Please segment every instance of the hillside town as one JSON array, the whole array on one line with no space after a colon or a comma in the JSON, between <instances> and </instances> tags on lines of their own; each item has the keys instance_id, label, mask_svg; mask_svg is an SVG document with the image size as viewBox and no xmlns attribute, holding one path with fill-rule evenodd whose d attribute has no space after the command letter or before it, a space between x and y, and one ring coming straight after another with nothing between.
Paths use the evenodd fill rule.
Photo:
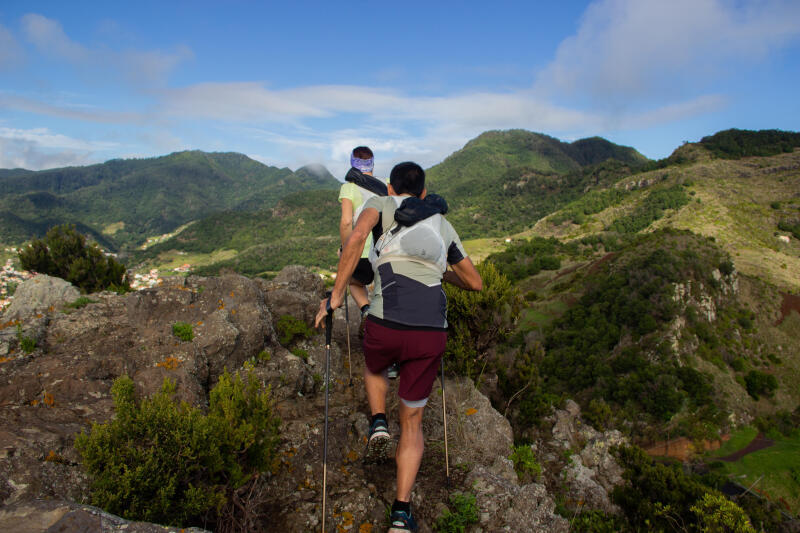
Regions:
<instances>
[{"instance_id":1,"label":"hillside town","mask_svg":"<svg viewBox=\"0 0 800 533\"><path fill-rule=\"evenodd\" d=\"M18 285L24 281L33 277L35 273L22 270L15 268L13 259L8 259L0 271L0 313L4 311L11 303L14 297L14 293ZM129 271L129 277L131 280L131 289L135 290L139 290L156 287L163 283L163 279L160 275L158 269L153 268L145 273L134 273ZM186 274L190 272L192 267L188 262L172 269L177 274ZM17 253L16 248L5 248L6 252Z\"/></svg>"},{"instance_id":2,"label":"hillside town","mask_svg":"<svg viewBox=\"0 0 800 533\"><path fill-rule=\"evenodd\" d=\"M32 277L32 273L24 271L19 271L14 268L12 260L8 259L0 271L0 313L10 304L13 299L13 295L16 288L20 283ZM8 251L17 251L13 249Z\"/></svg>"}]
</instances>

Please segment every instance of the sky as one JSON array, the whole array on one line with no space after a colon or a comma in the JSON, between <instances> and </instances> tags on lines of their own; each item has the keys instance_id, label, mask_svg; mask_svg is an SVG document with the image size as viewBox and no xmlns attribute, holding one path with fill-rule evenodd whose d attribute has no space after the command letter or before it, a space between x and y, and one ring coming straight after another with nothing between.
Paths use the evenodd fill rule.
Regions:
<instances>
[{"instance_id":1,"label":"sky","mask_svg":"<svg viewBox=\"0 0 800 533\"><path fill-rule=\"evenodd\" d=\"M676 147L727 128L800 130L800 0L627 0L379 2L271 2L225 1L49 2L4 0L0 4L0 168L41 169L101 162L114 158L151 157L187 149L240 152L269 165L294 168L320 162L341 179L349 167L349 150L365 143L376 153L376 174L386 176L395 162L412 160L430 168L484 131L520 128L571 141L596 135L633 148L654 159L668 156Z\"/></svg>"}]
</instances>

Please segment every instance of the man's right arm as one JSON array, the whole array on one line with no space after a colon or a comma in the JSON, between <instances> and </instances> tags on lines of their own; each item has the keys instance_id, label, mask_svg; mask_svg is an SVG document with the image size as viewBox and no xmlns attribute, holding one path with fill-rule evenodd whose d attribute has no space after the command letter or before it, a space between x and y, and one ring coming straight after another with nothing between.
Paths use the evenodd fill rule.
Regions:
<instances>
[{"instance_id":1,"label":"man's right arm","mask_svg":"<svg viewBox=\"0 0 800 533\"><path fill-rule=\"evenodd\" d=\"M352 200L348 198L341 198L341 216L339 229L342 248L352 232L353 228L353 216L354 212Z\"/></svg>"}]
</instances>

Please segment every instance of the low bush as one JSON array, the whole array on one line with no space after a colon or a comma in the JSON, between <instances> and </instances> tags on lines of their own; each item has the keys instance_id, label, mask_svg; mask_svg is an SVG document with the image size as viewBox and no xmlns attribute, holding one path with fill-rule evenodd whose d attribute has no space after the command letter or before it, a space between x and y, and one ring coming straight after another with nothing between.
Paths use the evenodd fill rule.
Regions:
<instances>
[{"instance_id":1,"label":"low bush","mask_svg":"<svg viewBox=\"0 0 800 533\"><path fill-rule=\"evenodd\" d=\"M624 233L636 233L646 228L653 222L663 217L665 209L677 209L689 203L689 197L681 186L674 186L667 189L655 190L645 197L641 204L635 208L633 212L617 219L609 226L608 230Z\"/></svg>"},{"instance_id":2,"label":"low bush","mask_svg":"<svg viewBox=\"0 0 800 533\"><path fill-rule=\"evenodd\" d=\"M97 303L97 301L89 298L85 296L81 296L74 301L64 305L65 308L74 309L79 309L93 303Z\"/></svg>"},{"instance_id":3,"label":"low bush","mask_svg":"<svg viewBox=\"0 0 800 533\"><path fill-rule=\"evenodd\" d=\"M778 387L777 379L772 375L756 370L750 370L744 377L745 386L747 391L750 396L757 400L762 396L772 397L775 391Z\"/></svg>"},{"instance_id":4,"label":"low bush","mask_svg":"<svg viewBox=\"0 0 800 533\"><path fill-rule=\"evenodd\" d=\"M707 493L689 509L698 517L700 531L709 532L756 533L747 515L742 508L718 493Z\"/></svg>"},{"instance_id":5,"label":"low bush","mask_svg":"<svg viewBox=\"0 0 800 533\"><path fill-rule=\"evenodd\" d=\"M566 518L572 518L570 524L570 531L578 533L617 533L627 530L627 524L623 518L615 515L610 515L602 511L593 509L581 512L576 515L571 514Z\"/></svg>"},{"instance_id":6,"label":"low bush","mask_svg":"<svg viewBox=\"0 0 800 533\"><path fill-rule=\"evenodd\" d=\"M177 322L172 325L172 334L183 341L193 341L193 328L191 324L184 322Z\"/></svg>"},{"instance_id":7,"label":"low bush","mask_svg":"<svg viewBox=\"0 0 800 533\"><path fill-rule=\"evenodd\" d=\"M87 244L86 237L81 234L70 224L51 228L43 239L34 239L30 245L19 251L19 258L23 269L58 277L65 279L85 292L95 292L103 290L122 292L130 290L125 266L112 257L105 255L96 243Z\"/></svg>"},{"instance_id":8,"label":"low bush","mask_svg":"<svg viewBox=\"0 0 800 533\"><path fill-rule=\"evenodd\" d=\"M513 330L519 317L523 301L518 288L490 262L482 262L477 265L477 269L481 276L483 283L482 291L465 291L449 285L444 285L448 303L448 311L449 335L446 354L447 368L451 373L468 376L474 379L479 375L487 362L487 349L507 338Z\"/></svg>"},{"instance_id":9,"label":"low bush","mask_svg":"<svg viewBox=\"0 0 800 533\"><path fill-rule=\"evenodd\" d=\"M541 473L541 467L535 456L532 448L528 445L523 445L519 446L515 446L510 458L514 464L514 468L517 473L520 482L525 483L535 481Z\"/></svg>"},{"instance_id":10,"label":"low bush","mask_svg":"<svg viewBox=\"0 0 800 533\"><path fill-rule=\"evenodd\" d=\"M306 339L311 337L315 334L315 330L309 326L303 321L296 318L290 315L281 315L276 323L276 327L279 343L285 347L287 347L297 339Z\"/></svg>"},{"instance_id":11,"label":"low bush","mask_svg":"<svg viewBox=\"0 0 800 533\"><path fill-rule=\"evenodd\" d=\"M259 473L273 467L280 420L273 414L269 390L261 390L256 378L231 377L226 371L211 391L208 413L175 399L176 384L166 379L160 392L149 398L139 400L135 398L133 381L127 375L116 379L111 387L116 416L106 423L93 425L90 431L77 436L75 443L91 480L91 504L131 520L140 520L176 526L200 526L217 525L233 493Z\"/></svg>"},{"instance_id":12,"label":"low bush","mask_svg":"<svg viewBox=\"0 0 800 533\"><path fill-rule=\"evenodd\" d=\"M739 506L726 500L723 495L702 482L698 477L685 473L678 463L666 464L657 463L638 447L618 449L618 456L624 469L623 477L628 483L616 487L613 492L613 501L621 507L634 531L723 531L749 533L752 529L746 529L747 516ZM732 529L719 528L719 524L730 524Z\"/></svg>"},{"instance_id":13,"label":"low bush","mask_svg":"<svg viewBox=\"0 0 800 533\"><path fill-rule=\"evenodd\" d=\"M443 512L436 520L433 527L434 531L441 533L464 533L468 525L478 523L479 517L476 501L476 497L470 493L461 493L457 492L450 495L450 507Z\"/></svg>"},{"instance_id":14,"label":"low bush","mask_svg":"<svg viewBox=\"0 0 800 533\"><path fill-rule=\"evenodd\" d=\"M20 348L23 352L27 354L31 353L35 350L37 345L36 340L23 334L22 327L20 324L17 324L16 329L16 335Z\"/></svg>"}]
</instances>

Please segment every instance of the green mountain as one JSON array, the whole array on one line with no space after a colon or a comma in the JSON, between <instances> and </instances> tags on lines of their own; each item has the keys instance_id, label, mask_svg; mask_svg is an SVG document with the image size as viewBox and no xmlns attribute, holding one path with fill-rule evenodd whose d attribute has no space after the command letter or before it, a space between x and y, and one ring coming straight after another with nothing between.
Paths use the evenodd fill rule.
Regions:
<instances>
[{"instance_id":1,"label":"green mountain","mask_svg":"<svg viewBox=\"0 0 800 533\"><path fill-rule=\"evenodd\" d=\"M632 148L620 146L598 137L566 143L545 135L519 130L487 132L469 142L461 149L427 171L428 191L443 195L451 206L450 218L464 238L500 236L524 230L534 221L550 213L567 202L576 199L590 188L604 182L607 175L620 176L650 161Z\"/></svg>"},{"instance_id":2,"label":"green mountain","mask_svg":"<svg viewBox=\"0 0 800 533\"><path fill-rule=\"evenodd\" d=\"M255 212L229 211L217 213L190 225L171 238L135 254L133 260L147 264L160 264L159 258L167 252L174 251L197 254L210 254L219 250L233 250L237 252L235 257L195 270L202 274L216 274L220 268L230 268L245 274L254 275L270 271L276 271L289 264L302 264L334 268L337 261L339 209L337 190L320 189L293 193L282 198L273 208Z\"/></svg>"},{"instance_id":3,"label":"green mountain","mask_svg":"<svg viewBox=\"0 0 800 533\"><path fill-rule=\"evenodd\" d=\"M104 233L112 246L132 247L144 241L147 237L172 231L183 224L223 210L272 207L282 197L295 191L336 188L340 184L323 168L304 168L294 172L287 168L270 167L240 154L188 151L150 159L113 160L101 164L84 167L72 167L35 172L25 171L6 171L0 176L0 233L4 241L14 242L41 235L43 227L66 222L91 227L94 233Z\"/></svg>"},{"instance_id":4,"label":"green mountain","mask_svg":"<svg viewBox=\"0 0 800 533\"><path fill-rule=\"evenodd\" d=\"M622 147L596 137L568 143L543 135L519 130L505 132L488 132L471 141L462 149L428 171L429 191L443 194L450 204L449 217L463 238L510 234L529 228L537 220L579 196L588 188L601 187L649 161L631 148ZM335 194L301 194L287 197L285 202L270 210L263 209L268 204L257 192L237 207L254 213L236 214L227 212L213 215L190 226L178 234L143 253L136 253L135 260L153 261L168 250L209 254L216 250L236 250L240 256L204 267L208 273L225 266L250 274L278 269L285 265L310 260L312 265L328 268L336 262L334 252L337 247L339 208ZM323 239L330 250L310 253L304 243ZM295 175L317 175L319 168L302 167ZM286 210L281 206L289 203L295 207Z\"/></svg>"}]
</instances>

